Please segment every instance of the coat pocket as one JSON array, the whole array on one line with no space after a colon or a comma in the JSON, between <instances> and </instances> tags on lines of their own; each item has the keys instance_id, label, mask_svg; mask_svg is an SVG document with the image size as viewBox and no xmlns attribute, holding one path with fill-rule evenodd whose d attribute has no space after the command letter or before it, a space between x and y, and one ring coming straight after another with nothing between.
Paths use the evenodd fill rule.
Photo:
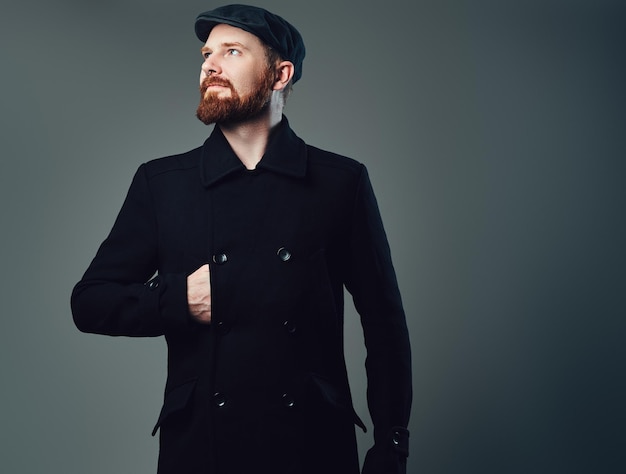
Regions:
<instances>
[{"instance_id":1,"label":"coat pocket","mask_svg":"<svg viewBox=\"0 0 626 474\"><path fill-rule=\"evenodd\" d=\"M170 390L166 395L158 420L152 431L152 436L154 436L162 424L169 418L174 415L183 411L189 404L197 382L197 378L188 380Z\"/></svg>"},{"instance_id":2,"label":"coat pocket","mask_svg":"<svg viewBox=\"0 0 626 474\"><path fill-rule=\"evenodd\" d=\"M326 378L312 372L310 375L314 390L326 405L352 419L353 423L361 428L365 432L367 432L367 428L354 409L349 397L341 391Z\"/></svg>"}]
</instances>

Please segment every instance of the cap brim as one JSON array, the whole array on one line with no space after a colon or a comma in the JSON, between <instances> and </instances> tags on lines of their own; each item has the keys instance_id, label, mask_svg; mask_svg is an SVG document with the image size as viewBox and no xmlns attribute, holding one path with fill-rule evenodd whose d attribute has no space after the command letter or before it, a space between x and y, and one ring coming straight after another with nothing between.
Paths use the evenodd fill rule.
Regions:
<instances>
[{"instance_id":1,"label":"cap brim","mask_svg":"<svg viewBox=\"0 0 626 474\"><path fill-rule=\"evenodd\" d=\"M206 42L211 31L217 24L225 24L239 28L252 34L256 35L247 25L227 18L221 18L213 17L209 18L205 17L199 17L195 23L195 31L196 35L201 42Z\"/></svg>"}]
</instances>

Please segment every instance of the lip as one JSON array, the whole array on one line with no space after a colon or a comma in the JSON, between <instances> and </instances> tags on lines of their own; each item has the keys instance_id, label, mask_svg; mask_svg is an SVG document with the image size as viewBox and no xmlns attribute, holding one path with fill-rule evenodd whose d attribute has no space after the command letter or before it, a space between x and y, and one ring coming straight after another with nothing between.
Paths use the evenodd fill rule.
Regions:
<instances>
[{"instance_id":1,"label":"lip","mask_svg":"<svg viewBox=\"0 0 626 474\"><path fill-rule=\"evenodd\" d=\"M204 95L207 96L211 93L221 90L226 91L230 91L230 87L225 85L217 84L210 84L204 87Z\"/></svg>"},{"instance_id":2,"label":"lip","mask_svg":"<svg viewBox=\"0 0 626 474\"><path fill-rule=\"evenodd\" d=\"M229 91L230 87L226 85L218 84L211 84L207 86L206 85L205 92L207 93L210 91L220 91L218 90Z\"/></svg>"}]
</instances>

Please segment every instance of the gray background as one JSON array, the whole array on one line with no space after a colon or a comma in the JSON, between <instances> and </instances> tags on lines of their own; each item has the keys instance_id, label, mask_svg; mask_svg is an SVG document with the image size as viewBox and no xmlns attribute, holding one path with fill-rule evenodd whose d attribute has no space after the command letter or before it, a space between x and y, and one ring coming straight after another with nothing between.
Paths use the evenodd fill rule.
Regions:
<instances>
[{"instance_id":1,"label":"gray background","mask_svg":"<svg viewBox=\"0 0 626 474\"><path fill-rule=\"evenodd\" d=\"M626 471L625 349L626 283L625 158L626 10L624 1L472 1L428 0L365 2L267 0L261 4L298 26L309 48L302 78L285 110L294 128L308 142L358 159L369 167L387 229L408 317L414 353L415 396L411 424L410 473L621 473ZM2 216L2 266L0 471L8 473L145 474L156 472L157 442L149 434L160 408L165 375L165 349L162 339L129 339L80 334L70 321L69 294L111 226L137 165L147 160L199 146L209 131L194 118L201 48L191 29L196 14L217 5L201 1L33 1L3 6L0 19L2 171L0 175ZM365 417L362 335L355 314L349 310L346 337L356 410ZM370 441L369 434L359 438L364 452Z\"/></svg>"}]
</instances>

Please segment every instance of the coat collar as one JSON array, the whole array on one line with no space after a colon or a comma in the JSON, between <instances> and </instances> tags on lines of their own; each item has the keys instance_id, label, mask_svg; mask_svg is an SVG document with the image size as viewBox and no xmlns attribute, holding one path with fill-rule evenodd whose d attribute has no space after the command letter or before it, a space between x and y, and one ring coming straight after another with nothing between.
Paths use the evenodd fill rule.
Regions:
<instances>
[{"instance_id":1,"label":"coat collar","mask_svg":"<svg viewBox=\"0 0 626 474\"><path fill-rule=\"evenodd\" d=\"M271 134L266 151L258 165L257 168L299 178L304 177L306 173L307 155L305 142L297 136L290 127L287 118L283 116L282 121ZM209 187L226 176L236 171L244 170L245 168L228 143L219 126L215 126L211 134L202 147L201 170L203 186Z\"/></svg>"}]
</instances>

